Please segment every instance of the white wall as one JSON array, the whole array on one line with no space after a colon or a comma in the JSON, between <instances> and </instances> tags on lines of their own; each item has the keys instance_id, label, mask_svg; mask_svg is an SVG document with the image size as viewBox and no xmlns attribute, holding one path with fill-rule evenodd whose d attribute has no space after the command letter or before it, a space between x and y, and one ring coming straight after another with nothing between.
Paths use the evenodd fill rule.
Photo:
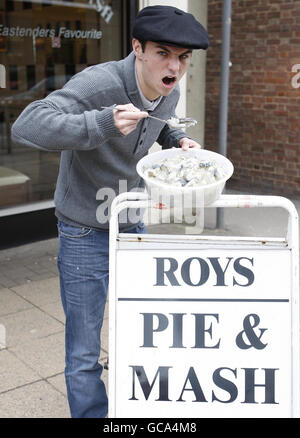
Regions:
<instances>
[{"instance_id":1,"label":"white wall","mask_svg":"<svg viewBox=\"0 0 300 438\"><path fill-rule=\"evenodd\" d=\"M195 139L205 147L205 140L204 136L205 130L205 114L206 72L206 50L194 50L192 57L192 61L187 73L186 78L187 85L186 90L186 111L189 117L195 118L198 122L196 126L188 129L187 132L191 137ZM188 12L192 13L199 22L207 29L207 18L208 0L188 0Z\"/></svg>"}]
</instances>

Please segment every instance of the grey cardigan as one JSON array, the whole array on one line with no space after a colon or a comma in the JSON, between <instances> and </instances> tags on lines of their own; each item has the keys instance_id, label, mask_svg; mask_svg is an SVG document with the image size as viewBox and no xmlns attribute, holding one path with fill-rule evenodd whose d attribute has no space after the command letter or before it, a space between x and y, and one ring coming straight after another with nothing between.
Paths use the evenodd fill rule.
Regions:
<instances>
[{"instance_id":1,"label":"grey cardigan","mask_svg":"<svg viewBox=\"0 0 300 438\"><path fill-rule=\"evenodd\" d=\"M129 191L136 187L142 187L143 183L135 170L137 162L148 153L149 149L156 140L164 148L177 147L179 139L187 136L183 131L171 129L159 121L147 118L140 121L136 130L124 137L115 126L111 109L102 110L101 106L130 103L143 110L141 98L137 88L135 76L135 56L133 52L122 61L113 61L89 67L72 77L62 89L54 91L44 99L33 102L26 107L12 126L12 138L14 142L49 151L62 151L59 172L54 199L57 217L72 225L107 230L109 215L106 222L97 220L97 210L102 201L106 203L98 189L108 188L109 193L119 194L119 180ZM179 86L170 95L163 98L152 114L164 120L175 115L175 110L179 97ZM120 225L120 230L130 229L133 223L128 220Z\"/></svg>"}]
</instances>

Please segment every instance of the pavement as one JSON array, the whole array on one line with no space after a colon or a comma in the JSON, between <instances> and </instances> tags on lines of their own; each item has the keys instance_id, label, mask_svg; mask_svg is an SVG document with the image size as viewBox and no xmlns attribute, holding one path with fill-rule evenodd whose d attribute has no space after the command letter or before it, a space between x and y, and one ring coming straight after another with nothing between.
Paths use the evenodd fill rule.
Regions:
<instances>
[{"instance_id":1,"label":"pavement","mask_svg":"<svg viewBox=\"0 0 300 438\"><path fill-rule=\"evenodd\" d=\"M0 418L70 418L64 378L64 328L65 320L60 299L57 261L58 239L54 238L0 250ZM285 211L277 208L263 209L224 209L223 228L216 228L216 210L211 208L205 220L204 234L248 235L281 237L286 234L287 215ZM158 233L193 233L192 228L177 224L172 226L154 224L148 226L148 231ZM102 365L108 359L108 313L106 309L102 335L102 348L100 361ZM103 375L104 383L108 385L108 371L104 370ZM292 200L297 209L300 215L300 200Z\"/></svg>"}]
</instances>

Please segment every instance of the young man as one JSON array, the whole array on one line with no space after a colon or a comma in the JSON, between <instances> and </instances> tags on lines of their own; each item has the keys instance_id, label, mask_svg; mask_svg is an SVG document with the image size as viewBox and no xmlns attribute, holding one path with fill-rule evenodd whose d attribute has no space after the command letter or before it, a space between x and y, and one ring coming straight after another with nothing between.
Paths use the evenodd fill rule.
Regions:
<instances>
[{"instance_id":1,"label":"young man","mask_svg":"<svg viewBox=\"0 0 300 438\"><path fill-rule=\"evenodd\" d=\"M186 149L201 147L198 143L187 137L183 131L170 128L161 122L148 118L148 112L164 120L174 116L179 97L178 82L187 70L193 49L206 49L208 45L207 32L193 16L173 7L165 6L154 6L143 9L137 16L133 31L133 52L125 59L92 66L77 74L60 90L55 91L42 100L32 102L22 113L11 128L14 141L43 150L61 151L61 160L55 196L56 214L58 218L59 246L58 266L59 270L62 302L66 317L66 364L65 373L69 405L72 417L105 417L107 413L107 397L104 384L101 379L102 368L99 363L100 345L100 335L108 287L108 237L109 217L100 222L96 212L101 202L97 194L101 188L108 188L118 194L120 180L127 182L127 191L143 185L136 172L136 165L156 140L164 149L176 146ZM144 233L143 223L133 223L129 219L120 225L121 232Z\"/></svg>"}]
</instances>

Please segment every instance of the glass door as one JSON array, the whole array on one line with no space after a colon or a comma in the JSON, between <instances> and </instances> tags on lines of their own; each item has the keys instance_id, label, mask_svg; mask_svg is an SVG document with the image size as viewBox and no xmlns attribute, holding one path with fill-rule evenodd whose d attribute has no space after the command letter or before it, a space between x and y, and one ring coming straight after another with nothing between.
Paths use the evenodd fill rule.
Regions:
<instances>
[{"instance_id":1,"label":"glass door","mask_svg":"<svg viewBox=\"0 0 300 438\"><path fill-rule=\"evenodd\" d=\"M11 125L21 112L30 102L43 98L56 89L60 88L76 73L93 64L120 59L127 54L129 25L128 18L132 12L132 2L120 0L105 1L95 0L31 0L0 0L0 59L2 79L5 73L5 88L0 88L0 208L53 199L60 158L60 153L46 152L27 147L18 146L12 143L10 133Z\"/></svg>"}]
</instances>

